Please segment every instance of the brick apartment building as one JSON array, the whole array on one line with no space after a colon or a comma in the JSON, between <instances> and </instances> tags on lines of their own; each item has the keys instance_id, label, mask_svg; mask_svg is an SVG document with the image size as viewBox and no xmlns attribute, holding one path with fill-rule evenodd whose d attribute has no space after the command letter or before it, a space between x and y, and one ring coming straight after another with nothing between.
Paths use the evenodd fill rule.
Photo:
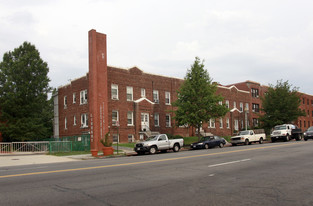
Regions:
<instances>
[{"instance_id":1,"label":"brick apartment building","mask_svg":"<svg viewBox=\"0 0 313 206\"><path fill-rule=\"evenodd\" d=\"M106 35L91 30L89 33L89 72L84 76L74 80L67 85L59 87L57 93L54 97L54 136L59 138L71 136L90 135L91 149L95 151L100 150L99 140L109 131L114 141L127 142L138 140L155 132L186 136L194 135L195 130L184 127L175 127L175 123L172 118L174 109L172 103L178 98L176 93L183 81L183 79L168 77L146 73L136 67L125 69L107 66L106 39ZM220 104L226 104L230 110L223 118L217 119L213 119L203 125L201 133L211 133L222 136L231 135L236 131L249 127L256 127L259 125L258 118L260 113L261 103L261 98L268 88L252 81L247 81L226 86L218 85L217 93L223 95L224 101ZM300 128L305 129L313 125L313 96L302 94L303 103L300 108L306 111L307 116L299 118L297 124Z\"/></svg>"}]
</instances>

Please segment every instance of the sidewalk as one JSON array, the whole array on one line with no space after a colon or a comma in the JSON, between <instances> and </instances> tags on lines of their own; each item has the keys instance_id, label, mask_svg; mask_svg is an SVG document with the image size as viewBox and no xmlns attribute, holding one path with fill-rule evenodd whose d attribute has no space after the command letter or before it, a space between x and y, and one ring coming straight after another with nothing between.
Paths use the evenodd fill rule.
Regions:
<instances>
[{"instance_id":1,"label":"sidewalk","mask_svg":"<svg viewBox=\"0 0 313 206\"><path fill-rule=\"evenodd\" d=\"M64 156L60 157L60 156L49 155L40 153L9 153L5 154L1 154L0 157L0 168L3 167L15 166L24 165L47 164L50 163L59 163L64 162L79 161L91 159L92 159L96 158L89 154L78 155ZM123 154L130 155L136 154L132 149L132 148L123 147L119 147L119 154ZM102 151L99 151L99 157L101 158ZM114 149L116 150L117 149L114 145Z\"/></svg>"}]
</instances>

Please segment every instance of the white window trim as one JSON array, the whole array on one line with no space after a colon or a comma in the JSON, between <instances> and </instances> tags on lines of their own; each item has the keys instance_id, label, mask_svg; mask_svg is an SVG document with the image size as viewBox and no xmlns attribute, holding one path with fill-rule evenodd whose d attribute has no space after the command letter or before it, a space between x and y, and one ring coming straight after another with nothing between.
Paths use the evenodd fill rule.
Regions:
<instances>
[{"instance_id":1,"label":"white window trim","mask_svg":"<svg viewBox=\"0 0 313 206\"><path fill-rule=\"evenodd\" d=\"M76 114L75 116L74 114L73 121L73 125L76 126L77 124Z\"/></svg>"},{"instance_id":2,"label":"white window trim","mask_svg":"<svg viewBox=\"0 0 313 206\"><path fill-rule=\"evenodd\" d=\"M129 86L127 86L126 89L126 95L127 101L133 101L133 87ZM128 99L128 95L130 94L131 95L131 99Z\"/></svg>"},{"instance_id":3,"label":"white window trim","mask_svg":"<svg viewBox=\"0 0 313 206\"><path fill-rule=\"evenodd\" d=\"M112 125L115 126L116 126L116 122L119 121L119 111L117 110L112 110ZM117 113L117 117L115 122L114 123L113 116L113 112L116 112Z\"/></svg>"},{"instance_id":4,"label":"white window trim","mask_svg":"<svg viewBox=\"0 0 313 206\"><path fill-rule=\"evenodd\" d=\"M230 100L226 100L225 103L227 108L229 109L230 108L229 101Z\"/></svg>"},{"instance_id":5,"label":"white window trim","mask_svg":"<svg viewBox=\"0 0 313 206\"><path fill-rule=\"evenodd\" d=\"M159 103L159 91L157 90L153 90L153 102L155 103ZM154 98L154 97L156 93L156 98Z\"/></svg>"},{"instance_id":6,"label":"white window trim","mask_svg":"<svg viewBox=\"0 0 313 206\"><path fill-rule=\"evenodd\" d=\"M165 92L165 104L167 105L171 105L171 96L170 92ZM168 99L168 103L166 102Z\"/></svg>"},{"instance_id":7,"label":"white window trim","mask_svg":"<svg viewBox=\"0 0 313 206\"><path fill-rule=\"evenodd\" d=\"M171 115L170 114L166 114L166 120L165 118L166 122L165 120L166 124L166 127L169 128L171 127ZM167 123L167 117L170 117L168 118L169 120Z\"/></svg>"},{"instance_id":8,"label":"white window trim","mask_svg":"<svg viewBox=\"0 0 313 206\"><path fill-rule=\"evenodd\" d=\"M64 109L68 108L67 107L67 96L64 96Z\"/></svg>"},{"instance_id":9,"label":"white window trim","mask_svg":"<svg viewBox=\"0 0 313 206\"><path fill-rule=\"evenodd\" d=\"M210 119L209 122L208 128L215 128L216 127L215 124L215 119Z\"/></svg>"},{"instance_id":10,"label":"white window trim","mask_svg":"<svg viewBox=\"0 0 313 206\"><path fill-rule=\"evenodd\" d=\"M154 116L154 123L155 125L153 126L158 127L160 126L159 117L159 113L155 113ZM156 126L155 122L157 116L157 123L158 123Z\"/></svg>"},{"instance_id":11,"label":"white window trim","mask_svg":"<svg viewBox=\"0 0 313 206\"><path fill-rule=\"evenodd\" d=\"M220 124L220 128L223 128L223 118L220 118L219 120Z\"/></svg>"},{"instance_id":12,"label":"white window trim","mask_svg":"<svg viewBox=\"0 0 313 206\"><path fill-rule=\"evenodd\" d=\"M146 92L145 88L141 88L141 97L145 98L146 96Z\"/></svg>"},{"instance_id":13,"label":"white window trim","mask_svg":"<svg viewBox=\"0 0 313 206\"><path fill-rule=\"evenodd\" d=\"M82 90L80 93L80 105L87 104L88 100L87 99L87 90Z\"/></svg>"},{"instance_id":14,"label":"white window trim","mask_svg":"<svg viewBox=\"0 0 313 206\"><path fill-rule=\"evenodd\" d=\"M134 124L133 121L134 123L133 118L133 111L128 111L127 114L127 126L134 126ZM128 114L131 114L131 124L128 123L129 117L128 119Z\"/></svg>"},{"instance_id":15,"label":"white window trim","mask_svg":"<svg viewBox=\"0 0 313 206\"><path fill-rule=\"evenodd\" d=\"M243 102L240 102L240 111L243 112L244 107Z\"/></svg>"},{"instance_id":16,"label":"white window trim","mask_svg":"<svg viewBox=\"0 0 313 206\"><path fill-rule=\"evenodd\" d=\"M67 129L67 118L65 116L64 123L64 128Z\"/></svg>"},{"instance_id":17,"label":"white window trim","mask_svg":"<svg viewBox=\"0 0 313 206\"><path fill-rule=\"evenodd\" d=\"M116 84L111 84L111 99L116 100L120 99L119 98L119 96L118 93L119 95L118 89L118 85ZM114 95L113 96L112 89L116 89L118 91L116 93L118 94Z\"/></svg>"},{"instance_id":18,"label":"white window trim","mask_svg":"<svg viewBox=\"0 0 313 206\"><path fill-rule=\"evenodd\" d=\"M76 93L73 93L73 104L76 104Z\"/></svg>"},{"instance_id":19,"label":"white window trim","mask_svg":"<svg viewBox=\"0 0 313 206\"><path fill-rule=\"evenodd\" d=\"M88 116L85 112L84 114L81 114L81 128L87 128L88 126Z\"/></svg>"},{"instance_id":20,"label":"white window trim","mask_svg":"<svg viewBox=\"0 0 313 206\"><path fill-rule=\"evenodd\" d=\"M226 120L226 125L227 129L230 129L230 119L228 117Z\"/></svg>"}]
</instances>

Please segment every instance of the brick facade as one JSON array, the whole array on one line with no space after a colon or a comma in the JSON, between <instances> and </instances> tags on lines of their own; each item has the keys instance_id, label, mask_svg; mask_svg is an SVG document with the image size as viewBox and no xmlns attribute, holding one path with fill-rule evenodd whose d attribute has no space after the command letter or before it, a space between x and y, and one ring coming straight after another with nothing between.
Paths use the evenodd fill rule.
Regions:
<instances>
[{"instance_id":1,"label":"brick facade","mask_svg":"<svg viewBox=\"0 0 313 206\"><path fill-rule=\"evenodd\" d=\"M146 73L136 67L125 69L107 66L106 43L106 36L91 29L89 33L89 73L82 77L73 81L69 84L58 88L58 119L59 137L78 135L89 133L91 137L91 149L96 151L102 148L98 141L103 137L106 132L110 131L110 138L116 141L125 142L137 140L141 139L148 131L152 131L162 133L178 134L184 136L194 135L195 130L182 127L174 127L175 123L172 117L174 108L172 104L177 98L177 91L183 82L182 79L168 77ZM219 84L217 93L222 95L224 98L223 104L228 104L230 111L223 118L214 120L203 124L202 132L223 136L227 136L231 135L236 131L245 129L247 120L247 127L258 127L258 116L262 114L260 97L264 95L268 87L260 85L259 83L251 81L248 81L225 86ZM313 96L302 94L303 103L300 108L306 111L307 117L301 117L296 124L303 129L313 125ZM81 102L81 93L87 91L86 100ZM87 114L87 124L82 123L84 114ZM76 97L76 103L73 102L74 93ZM74 117L76 117L76 125L74 122Z\"/></svg>"}]
</instances>

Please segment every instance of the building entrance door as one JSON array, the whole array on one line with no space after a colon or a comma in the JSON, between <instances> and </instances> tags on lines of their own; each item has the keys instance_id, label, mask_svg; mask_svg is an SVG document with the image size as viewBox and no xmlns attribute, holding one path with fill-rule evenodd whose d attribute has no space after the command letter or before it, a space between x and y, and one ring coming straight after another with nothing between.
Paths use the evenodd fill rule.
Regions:
<instances>
[{"instance_id":1,"label":"building entrance door","mask_svg":"<svg viewBox=\"0 0 313 206\"><path fill-rule=\"evenodd\" d=\"M151 130L149 128L149 113L141 113L141 130L143 131L147 131Z\"/></svg>"}]
</instances>

